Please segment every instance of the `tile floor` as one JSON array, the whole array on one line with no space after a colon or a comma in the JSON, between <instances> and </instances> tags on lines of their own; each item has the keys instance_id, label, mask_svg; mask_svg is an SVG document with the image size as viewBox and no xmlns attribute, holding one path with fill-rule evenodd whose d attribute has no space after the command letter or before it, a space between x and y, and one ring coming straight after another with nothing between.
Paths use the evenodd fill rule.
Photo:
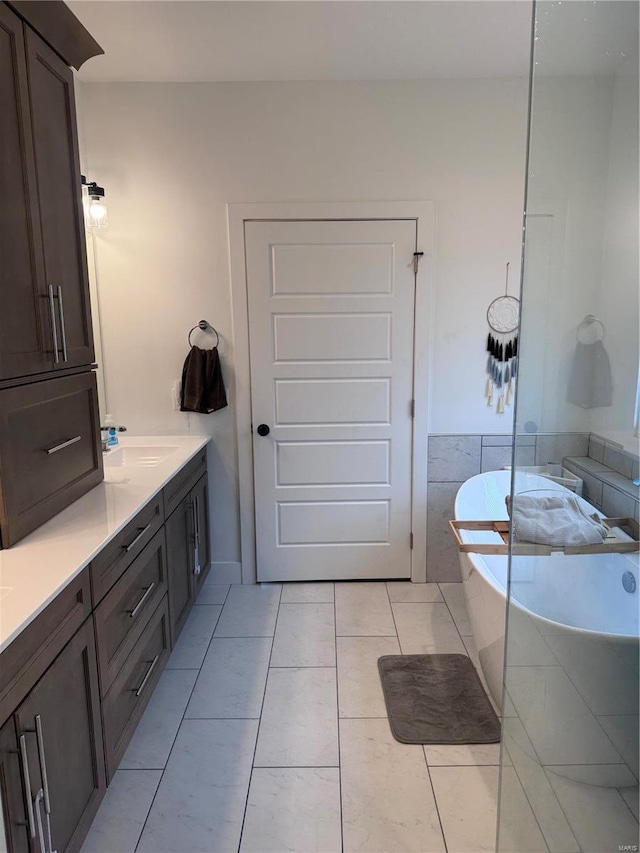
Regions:
<instances>
[{"instance_id":1,"label":"tile floor","mask_svg":"<svg viewBox=\"0 0 640 853\"><path fill-rule=\"evenodd\" d=\"M494 853L495 844L499 746L408 746L396 742L390 734L376 663L386 653L465 652L478 663L461 584L452 583L417 585L403 582L361 582L239 586L205 585L85 841L82 853L356 853ZM637 835L637 788L599 788L546 773L542 767L510 701L505 712L505 736L509 745L503 790L510 821L501 828L500 852L555 853L602 852L613 837L627 841Z\"/></svg>"},{"instance_id":2,"label":"tile floor","mask_svg":"<svg viewBox=\"0 0 640 853\"><path fill-rule=\"evenodd\" d=\"M409 746L395 742L390 733L377 670L377 657L392 653L459 652L474 651L461 585L359 582L223 586L206 583L83 846L83 853L255 853L370 851L377 853L480 853L494 850L499 747Z\"/></svg>"}]
</instances>

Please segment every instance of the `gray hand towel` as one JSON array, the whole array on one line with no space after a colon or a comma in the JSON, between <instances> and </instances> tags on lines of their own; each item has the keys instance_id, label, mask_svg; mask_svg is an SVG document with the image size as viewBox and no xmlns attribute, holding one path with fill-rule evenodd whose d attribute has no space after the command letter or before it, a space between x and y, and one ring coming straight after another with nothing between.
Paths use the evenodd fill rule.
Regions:
<instances>
[{"instance_id":1,"label":"gray hand towel","mask_svg":"<svg viewBox=\"0 0 640 853\"><path fill-rule=\"evenodd\" d=\"M613 382L609 357L600 339L590 343L577 342L572 365L567 392L567 401L583 408L610 407L612 403Z\"/></svg>"}]
</instances>

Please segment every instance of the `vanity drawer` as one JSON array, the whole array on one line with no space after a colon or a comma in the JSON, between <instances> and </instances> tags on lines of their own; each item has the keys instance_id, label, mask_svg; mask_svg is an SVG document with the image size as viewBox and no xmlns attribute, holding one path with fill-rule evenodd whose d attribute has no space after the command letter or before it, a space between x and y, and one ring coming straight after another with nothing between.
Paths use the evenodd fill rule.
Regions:
<instances>
[{"instance_id":1,"label":"vanity drawer","mask_svg":"<svg viewBox=\"0 0 640 853\"><path fill-rule=\"evenodd\" d=\"M2 473L2 487L0 491L0 526L2 546L8 547L38 527L103 480L103 465L100 444L96 380L91 372L0 390L0 469Z\"/></svg>"},{"instance_id":2,"label":"vanity drawer","mask_svg":"<svg viewBox=\"0 0 640 853\"><path fill-rule=\"evenodd\" d=\"M148 623L140 639L122 667L103 701L103 723L108 783L115 772L147 703L152 694L169 655L169 623L167 599L165 596Z\"/></svg>"},{"instance_id":3,"label":"vanity drawer","mask_svg":"<svg viewBox=\"0 0 640 853\"><path fill-rule=\"evenodd\" d=\"M104 697L129 654L138 642L148 620L167 591L166 549L164 531L160 530L129 567L99 605L94 613L101 693Z\"/></svg>"},{"instance_id":4,"label":"vanity drawer","mask_svg":"<svg viewBox=\"0 0 640 853\"><path fill-rule=\"evenodd\" d=\"M179 505L185 496L204 474L207 470L206 459L206 450L204 447L193 459L189 461L182 470L177 473L171 481L165 488L163 492L165 518L168 518L171 514Z\"/></svg>"},{"instance_id":5,"label":"vanity drawer","mask_svg":"<svg viewBox=\"0 0 640 853\"><path fill-rule=\"evenodd\" d=\"M91 613L89 573L86 568L62 590L55 598L16 638L0 655L0 726L5 721L36 683Z\"/></svg>"},{"instance_id":6,"label":"vanity drawer","mask_svg":"<svg viewBox=\"0 0 640 853\"><path fill-rule=\"evenodd\" d=\"M91 564L91 574L93 601L95 607L161 528L163 524L162 494L159 494L142 509L135 518L124 527L94 559Z\"/></svg>"}]
</instances>

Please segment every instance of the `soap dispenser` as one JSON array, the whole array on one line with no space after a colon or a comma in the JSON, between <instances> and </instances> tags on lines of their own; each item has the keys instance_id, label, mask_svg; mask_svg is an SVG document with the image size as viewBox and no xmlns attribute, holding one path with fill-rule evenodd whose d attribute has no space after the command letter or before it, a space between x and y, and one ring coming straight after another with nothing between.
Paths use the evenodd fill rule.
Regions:
<instances>
[{"instance_id":1,"label":"soap dispenser","mask_svg":"<svg viewBox=\"0 0 640 853\"><path fill-rule=\"evenodd\" d=\"M112 414L106 414L104 422L104 426L106 427L106 446L110 448L116 447L118 444L118 438L114 420Z\"/></svg>"}]
</instances>

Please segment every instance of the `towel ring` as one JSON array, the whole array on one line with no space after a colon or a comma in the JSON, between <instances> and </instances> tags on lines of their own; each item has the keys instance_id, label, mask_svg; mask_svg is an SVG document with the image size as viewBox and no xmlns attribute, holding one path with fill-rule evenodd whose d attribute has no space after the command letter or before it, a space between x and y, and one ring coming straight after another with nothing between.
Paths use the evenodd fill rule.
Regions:
<instances>
[{"instance_id":1,"label":"towel ring","mask_svg":"<svg viewBox=\"0 0 640 853\"><path fill-rule=\"evenodd\" d=\"M600 325L601 335L597 340L604 341L605 333L605 327L602 321L593 315L588 313L577 327L576 332L576 339L578 342L585 343L586 342L581 340L581 332L586 332L594 324Z\"/></svg>"},{"instance_id":2,"label":"towel ring","mask_svg":"<svg viewBox=\"0 0 640 853\"><path fill-rule=\"evenodd\" d=\"M209 323L205 320L200 320L198 324L191 329L188 335L188 342L189 346L193 346L191 339L192 332L198 329L206 332L209 331L213 332L216 336L216 340L215 347L219 346L220 337L216 329Z\"/></svg>"}]
</instances>

